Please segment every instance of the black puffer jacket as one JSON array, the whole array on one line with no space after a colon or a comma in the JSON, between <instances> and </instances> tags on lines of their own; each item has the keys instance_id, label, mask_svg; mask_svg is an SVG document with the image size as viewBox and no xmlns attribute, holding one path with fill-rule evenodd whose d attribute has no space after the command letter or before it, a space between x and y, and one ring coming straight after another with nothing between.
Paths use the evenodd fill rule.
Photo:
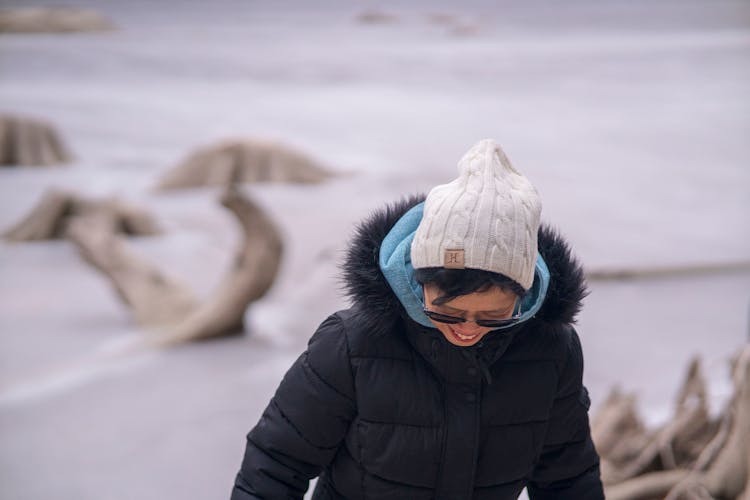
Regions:
<instances>
[{"instance_id":1,"label":"black puffer jacket","mask_svg":"<svg viewBox=\"0 0 750 500\"><path fill-rule=\"evenodd\" d=\"M506 332L490 334L473 348L459 348L447 342L438 331L411 321L381 273L377 261L380 242L403 213L420 200L411 199L376 214L359 227L343 269L354 307L326 318L312 338L307 349L289 370L256 427L249 433L245 456L232 493L232 500L302 498L310 479L320 475L313 499L393 499L408 500L515 499L526 485L532 499L601 500L603 496L596 451L591 441L587 413L589 398L582 384L583 359L579 339L571 325L586 293L581 268L572 258L565 242L547 227L539 231L539 249L551 272L550 286L542 309L530 320Z\"/></svg>"}]
</instances>

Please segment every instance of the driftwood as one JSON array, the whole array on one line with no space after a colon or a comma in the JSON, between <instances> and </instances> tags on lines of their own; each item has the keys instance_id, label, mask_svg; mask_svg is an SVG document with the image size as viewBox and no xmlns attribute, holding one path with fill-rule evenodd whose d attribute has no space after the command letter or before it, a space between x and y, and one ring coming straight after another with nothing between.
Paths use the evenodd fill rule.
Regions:
<instances>
[{"instance_id":1,"label":"driftwood","mask_svg":"<svg viewBox=\"0 0 750 500\"><path fill-rule=\"evenodd\" d=\"M750 271L750 261L742 260L717 263L701 263L656 267L632 268L620 268L592 270L586 272L586 279L590 281L616 281L675 277L741 273Z\"/></svg>"},{"instance_id":2,"label":"driftwood","mask_svg":"<svg viewBox=\"0 0 750 500\"><path fill-rule=\"evenodd\" d=\"M601 470L603 483L607 484L618 480L620 468L633 461L648 442L649 436L640 416L637 412L635 395L622 393L617 386L602 404L597 413L591 420L591 434L601 458Z\"/></svg>"},{"instance_id":3,"label":"driftwood","mask_svg":"<svg viewBox=\"0 0 750 500\"><path fill-rule=\"evenodd\" d=\"M688 465L696 459L701 450L714 435L717 426L710 419L706 398L705 383L698 358L692 360L685 380L679 394L674 418L648 437L648 443L632 461L620 467L613 479L619 481L656 470L670 470Z\"/></svg>"},{"instance_id":4,"label":"driftwood","mask_svg":"<svg viewBox=\"0 0 750 500\"><path fill-rule=\"evenodd\" d=\"M25 8L0 9L0 33L56 33L102 31L108 31L114 28L112 22L94 10L88 9L68 7L27 7Z\"/></svg>"},{"instance_id":5,"label":"driftwood","mask_svg":"<svg viewBox=\"0 0 750 500\"><path fill-rule=\"evenodd\" d=\"M223 186L235 183L252 182L301 183L320 183L332 174L304 154L277 143L253 140L244 141L229 141L211 147L203 148L190 155L176 167L167 173L157 185L158 189L173 189L214 185Z\"/></svg>"},{"instance_id":6,"label":"driftwood","mask_svg":"<svg viewBox=\"0 0 750 500\"><path fill-rule=\"evenodd\" d=\"M428 14L427 21L431 24L446 28L449 34L460 36L475 35L480 31L479 25L476 23L462 18L458 15L445 12L435 12L437 13Z\"/></svg>"},{"instance_id":7,"label":"driftwood","mask_svg":"<svg viewBox=\"0 0 750 500\"><path fill-rule=\"evenodd\" d=\"M396 22L399 19L394 15L383 11L377 10L368 10L361 13L356 16L356 20L360 23L365 24L388 24Z\"/></svg>"},{"instance_id":8,"label":"driftwood","mask_svg":"<svg viewBox=\"0 0 750 500\"><path fill-rule=\"evenodd\" d=\"M435 12L427 15L426 17L428 22L432 24L444 26L450 26L458 24L460 21L460 17L456 14L445 12Z\"/></svg>"},{"instance_id":9,"label":"driftwood","mask_svg":"<svg viewBox=\"0 0 750 500\"><path fill-rule=\"evenodd\" d=\"M650 435L647 443L635 457L624 463L615 463L608 455L614 448L613 439L601 441L602 434L591 434L600 439L603 464L613 468L605 480L608 500L631 500L665 498L669 500L730 499L742 498L750 500L750 344L741 349L733 369L734 394L717 421L710 419L707 409L705 385L698 360L693 360L678 398L675 418ZM607 421L618 420L614 416L601 415L605 426L614 427ZM604 410L613 408L605 403Z\"/></svg>"},{"instance_id":10,"label":"driftwood","mask_svg":"<svg viewBox=\"0 0 750 500\"><path fill-rule=\"evenodd\" d=\"M279 269L283 247L281 236L274 223L259 206L230 186L221 199L221 203L235 215L241 226L244 240L236 253L232 267L228 271L217 292L213 294L212 298L195 310L181 322L165 334L162 339L167 342L210 338L242 332L244 328L244 315L248 304L262 297L272 285Z\"/></svg>"},{"instance_id":11,"label":"driftwood","mask_svg":"<svg viewBox=\"0 0 750 500\"><path fill-rule=\"evenodd\" d=\"M710 465L705 464L706 470L694 469L687 478L674 487L667 498L671 500L690 498L698 492L704 492L712 497L725 498L750 498L750 346L746 346L740 353L734 365L733 376L735 392L724 416L729 422L727 427L730 431L720 438L721 445L715 444L712 448L719 452Z\"/></svg>"},{"instance_id":12,"label":"driftwood","mask_svg":"<svg viewBox=\"0 0 750 500\"><path fill-rule=\"evenodd\" d=\"M0 166L44 166L55 165L71 161L71 155L52 125L46 122L32 118L8 115L0 115Z\"/></svg>"},{"instance_id":13,"label":"driftwood","mask_svg":"<svg viewBox=\"0 0 750 500\"><path fill-rule=\"evenodd\" d=\"M651 472L630 480L611 486L605 487L605 496L607 500L643 500L662 499L674 485L685 479L690 473L685 470L668 470L670 471Z\"/></svg>"},{"instance_id":14,"label":"driftwood","mask_svg":"<svg viewBox=\"0 0 750 500\"><path fill-rule=\"evenodd\" d=\"M477 35L481 31L479 25L475 23L468 22L464 23L458 24L451 28L450 34L458 36L470 36Z\"/></svg>"},{"instance_id":15,"label":"driftwood","mask_svg":"<svg viewBox=\"0 0 750 500\"><path fill-rule=\"evenodd\" d=\"M118 295L131 309L138 324L158 329L155 343L164 344L237 334L243 331L243 317L249 303L263 296L273 283L281 260L282 242L279 232L268 216L257 205L230 187L220 201L239 219L244 239L218 291L205 303L198 303L187 286L166 275L128 248L126 240L113 232L111 226L97 217L76 217L70 225L69 234L83 258L106 276L113 285Z\"/></svg>"},{"instance_id":16,"label":"driftwood","mask_svg":"<svg viewBox=\"0 0 750 500\"><path fill-rule=\"evenodd\" d=\"M109 222L96 215L75 217L71 222L68 231L69 238L76 246L83 259L105 275L113 286L117 294L132 311L136 322L143 326L155 326L175 323L196 308L197 302L187 286L167 276L128 247L126 240L114 232Z\"/></svg>"},{"instance_id":17,"label":"driftwood","mask_svg":"<svg viewBox=\"0 0 750 500\"><path fill-rule=\"evenodd\" d=\"M3 234L6 240L16 242L65 238L71 219L83 218L90 223L95 219L98 226L106 225L109 232L145 236L159 234L160 230L154 218L143 210L116 198L96 200L86 199L72 193L54 189L46 192L30 213Z\"/></svg>"}]
</instances>

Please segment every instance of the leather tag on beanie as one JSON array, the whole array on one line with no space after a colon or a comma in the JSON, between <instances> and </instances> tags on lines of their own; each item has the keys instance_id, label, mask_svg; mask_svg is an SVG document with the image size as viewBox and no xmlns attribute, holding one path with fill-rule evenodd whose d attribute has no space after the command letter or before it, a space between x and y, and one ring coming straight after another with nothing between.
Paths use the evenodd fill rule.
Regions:
<instances>
[{"instance_id":1,"label":"leather tag on beanie","mask_svg":"<svg viewBox=\"0 0 750 500\"><path fill-rule=\"evenodd\" d=\"M446 249L444 252L444 268L449 269L465 269L464 258L464 249Z\"/></svg>"}]
</instances>

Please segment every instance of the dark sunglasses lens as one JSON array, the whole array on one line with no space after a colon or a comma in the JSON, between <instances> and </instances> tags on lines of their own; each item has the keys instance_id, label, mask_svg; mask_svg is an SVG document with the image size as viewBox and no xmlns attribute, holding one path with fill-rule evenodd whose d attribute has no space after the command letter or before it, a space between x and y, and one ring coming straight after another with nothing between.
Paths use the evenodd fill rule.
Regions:
<instances>
[{"instance_id":1,"label":"dark sunglasses lens","mask_svg":"<svg viewBox=\"0 0 750 500\"><path fill-rule=\"evenodd\" d=\"M432 311L424 310L425 314L431 319L438 322L449 324L456 324L465 321L461 318L444 315Z\"/></svg>"},{"instance_id":2,"label":"dark sunglasses lens","mask_svg":"<svg viewBox=\"0 0 750 500\"><path fill-rule=\"evenodd\" d=\"M475 323L481 327L498 329L499 328L505 328L513 325L517 322L517 318L508 318L510 319L490 320L477 320ZM466 322L463 318L440 314L430 310L424 309L424 313L431 319L437 322L448 324L456 324Z\"/></svg>"},{"instance_id":3,"label":"dark sunglasses lens","mask_svg":"<svg viewBox=\"0 0 750 500\"><path fill-rule=\"evenodd\" d=\"M480 326L490 328L501 328L510 326L516 323L516 319L508 319L506 320L477 320L476 323Z\"/></svg>"}]
</instances>

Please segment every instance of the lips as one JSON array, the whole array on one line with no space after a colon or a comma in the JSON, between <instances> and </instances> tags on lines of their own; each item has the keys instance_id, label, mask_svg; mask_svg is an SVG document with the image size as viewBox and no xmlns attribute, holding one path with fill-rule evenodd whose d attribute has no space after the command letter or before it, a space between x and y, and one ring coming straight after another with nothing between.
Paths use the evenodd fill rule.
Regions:
<instances>
[{"instance_id":1,"label":"lips","mask_svg":"<svg viewBox=\"0 0 750 500\"><path fill-rule=\"evenodd\" d=\"M461 334L456 331L452 328L450 328L451 333L455 336L454 337L463 342L468 342L473 340L479 337L481 333L477 333L472 335L467 335Z\"/></svg>"}]
</instances>

